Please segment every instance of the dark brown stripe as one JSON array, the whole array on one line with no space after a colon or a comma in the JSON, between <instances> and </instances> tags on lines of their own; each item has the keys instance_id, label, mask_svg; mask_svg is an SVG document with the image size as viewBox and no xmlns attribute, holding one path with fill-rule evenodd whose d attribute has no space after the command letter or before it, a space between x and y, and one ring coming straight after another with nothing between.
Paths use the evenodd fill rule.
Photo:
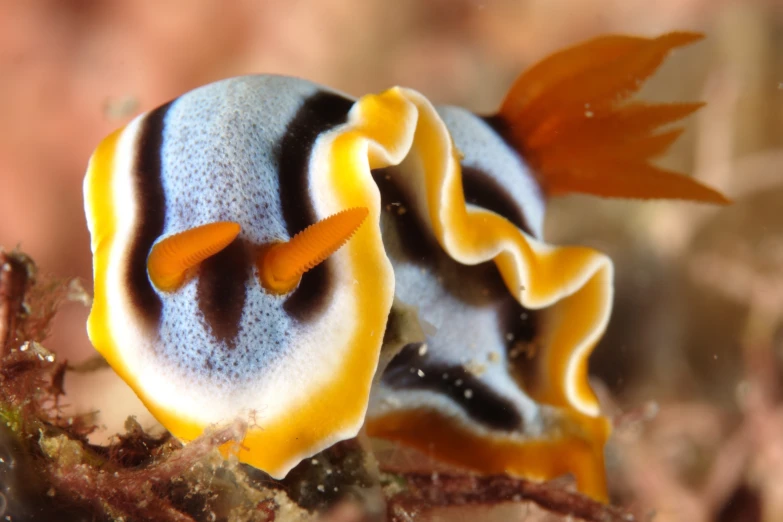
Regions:
<instances>
[{"instance_id":1,"label":"dark brown stripe","mask_svg":"<svg viewBox=\"0 0 783 522\"><path fill-rule=\"evenodd\" d=\"M279 158L279 182L282 213L286 223L288 233L291 237L316 221L315 214L309 191L309 163L314 143L319 135L347 121L347 115L355 102L336 94L323 92L319 92L307 99L289 124L280 145ZM329 270L329 259L305 274L296 290L289 296L284 304L284 308L289 315L303 321L317 317L327 302L331 281Z\"/></svg>"},{"instance_id":2,"label":"dark brown stripe","mask_svg":"<svg viewBox=\"0 0 783 522\"><path fill-rule=\"evenodd\" d=\"M518 303L512 296L508 295L500 306L499 322L498 325L503 333L512 336L508 339L510 343L517 342L522 342L529 343L534 341L537 337L539 333L539 322L538 311L527 309Z\"/></svg>"},{"instance_id":3,"label":"dark brown stripe","mask_svg":"<svg viewBox=\"0 0 783 522\"><path fill-rule=\"evenodd\" d=\"M498 134L509 147L523 157L525 152L512 138L510 125L505 118L504 118L499 114L494 114L496 115L478 116L482 120Z\"/></svg>"},{"instance_id":4,"label":"dark brown stripe","mask_svg":"<svg viewBox=\"0 0 783 522\"><path fill-rule=\"evenodd\" d=\"M395 222L394 228L397 233L400 246L407 261L419 264L432 264L436 256L442 252L434 237L428 234L416 211L411 205L408 198L394 180L395 168L376 169L372 171L373 178L380 192L382 210L389 218ZM385 236L384 241L388 240Z\"/></svg>"},{"instance_id":5,"label":"dark brown stripe","mask_svg":"<svg viewBox=\"0 0 783 522\"><path fill-rule=\"evenodd\" d=\"M217 339L225 342L230 349L235 348L235 339L239 331L241 317L246 298L247 281L250 280L252 267L249 254L243 241L238 237L228 247L202 262L199 271L197 294L199 308L212 332Z\"/></svg>"},{"instance_id":6,"label":"dark brown stripe","mask_svg":"<svg viewBox=\"0 0 783 522\"><path fill-rule=\"evenodd\" d=\"M440 283L454 297L473 306L488 305L510 297L507 289L494 263L490 261L474 265L463 265L456 262L442 250L436 239L427 229L420 216L409 203L409 199L395 179L395 167L375 170L371 172L380 192L383 215L382 224L382 231L388 255L392 257L392 262L400 261L400 254L404 261L415 263L440 277ZM397 243L402 251L398 254L389 246ZM383 226L391 221L394 226Z\"/></svg>"},{"instance_id":7,"label":"dark brown stripe","mask_svg":"<svg viewBox=\"0 0 783 522\"><path fill-rule=\"evenodd\" d=\"M452 400L473 419L489 428L508 431L523 429L523 420L511 402L493 392L491 388L479 380L462 366L433 363L426 354L419 355L420 343L414 343L405 346L401 352L391 361L382 378L385 383L395 388L427 390L441 394ZM470 390L470 397L466 397L466 390Z\"/></svg>"},{"instance_id":8,"label":"dark brown stripe","mask_svg":"<svg viewBox=\"0 0 783 522\"><path fill-rule=\"evenodd\" d=\"M479 168L462 166L463 191L467 202L494 212L505 218L527 234L533 235L522 210L517 203L495 179Z\"/></svg>"},{"instance_id":9,"label":"dark brown stripe","mask_svg":"<svg viewBox=\"0 0 783 522\"><path fill-rule=\"evenodd\" d=\"M472 306L492 307L498 314L498 327L502 336L511 333L511 338L521 341L533 339L537 336L537 323L533 320L533 315L516 302L507 290L497 269L492 262L471 266L461 265L449 257L428 232L395 180L395 168L372 171L379 189L384 213L382 221L384 241L393 263L403 261L416 263L436 277L450 296ZM394 388L425 389L440 393L460 406L469 416L491 428L507 430L521 429L522 419L512 403L494 393L491 388L459 365L435 364L418 354L419 344L407 345L392 361L383 374L382 380ZM431 345L430 352L446 351L449 347ZM469 315L448 320L471 320ZM511 350L512 340L507 337L506 349ZM469 399L465 397L465 389L470 389L472 394ZM398 243L400 251L389 247ZM424 374L423 378L418 375L419 368ZM445 373L449 379L442 379Z\"/></svg>"},{"instance_id":10,"label":"dark brown stripe","mask_svg":"<svg viewBox=\"0 0 783 522\"><path fill-rule=\"evenodd\" d=\"M536 390L540 384L540 341L541 326L540 311L528 310L521 306L513 297L509 296L506 302L500 305L498 321L498 326L505 338L506 357L509 371L527 395L533 397L537 396Z\"/></svg>"},{"instance_id":11,"label":"dark brown stripe","mask_svg":"<svg viewBox=\"0 0 783 522\"><path fill-rule=\"evenodd\" d=\"M163 231L165 215L165 197L161 179L161 150L164 120L171 103L169 103L151 112L143 119L136 148L136 155L131 175L134 179L136 195L136 226L131 241L127 269L127 288L133 307L152 325L157 325L160 318L162 304L147 275L147 257L153 244Z\"/></svg>"}]
</instances>

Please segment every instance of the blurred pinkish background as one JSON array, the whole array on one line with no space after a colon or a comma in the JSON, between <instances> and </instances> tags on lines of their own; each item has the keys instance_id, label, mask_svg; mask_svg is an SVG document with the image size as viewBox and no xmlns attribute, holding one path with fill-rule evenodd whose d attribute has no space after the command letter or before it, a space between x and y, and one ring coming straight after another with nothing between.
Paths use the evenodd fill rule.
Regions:
<instances>
[{"instance_id":1,"label":"blurred pinkish background","mask_svg":"<svg viewBox=\"0 0 783 522\"><path fill-rule=\"evenodd\" d=\"M0 244L8 249L18 245L35 259L44 273L82 278L91 290L89 238L83 218L81 184L89 154L104 135L133 117L199 85L228 76L251 73L279 73L301 76L359 96L398 84L416 88L435 102L459 104L477 111L494 111L516 74L551 51L599 34L613 32L653 35L676 29L703 30L707 40L677 52L643 90L642 97L659 101L706 100L709 105L688 122L688 131L661 163L692 174L721 189L737 201L730 209L713 209L691 204L602 201L577 196L554 201L547 225L552 241L588 244L609 252L617 261L617 312L592 364L609 406L618 416L618 434L610 453L616 497L659 512L657 520L707 520L754 508L765 521L783 519L783 417L777 406L778 375L783 354L783 91L783 2L743 0L485 0L236 0L157 1L13 0L0 3ZM93 356L84 328L88 310L79 303L67 303L59 313L49 347L76 363ZM128 413L121 409L112 421L106 406L86 401L100 385L122 393L123 386L108 372L87 384L74 377L69 393L76 406L104 409L103 422L111 427ZM732 443L734 460L721 457Z\"/></svg>"}]
</instances>

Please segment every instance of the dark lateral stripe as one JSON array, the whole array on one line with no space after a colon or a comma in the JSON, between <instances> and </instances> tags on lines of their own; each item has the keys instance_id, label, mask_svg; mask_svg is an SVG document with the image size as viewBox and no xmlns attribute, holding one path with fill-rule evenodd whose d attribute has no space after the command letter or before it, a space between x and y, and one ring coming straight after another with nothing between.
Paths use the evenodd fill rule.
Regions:
<instances>
[{"instance_id":1,"label":"dark lateral stripe","mask_svg":"<svg viewBox=\"0 0 783 522\"><path fill-rule=\"evenodd\" d=\"M380 191L382 210L387 219L381 221L384 244L393 263L403 259L407 262L415 263L431 272L431 277L437 277L440 283L452 297L472 306L485 306L495 302L515 301L510 295L494 263L490 261L476 265L463 265L455 261L445 253L422 221L419 213L414 211L406 195L395 178L395 168L373 170L372 175Z\"/></svg>"},{"instance_id":2,"label":"dark lateral stripe","mask_svg":"<svg viewBox=\"0 0 783 522\"><path fill-rule=\"evenodd\" d=\"M540 324L539 311L527 309L521 305L510 295L505 295L500 306L499 313L498 326L510 343L517 342L522 342L529 343L535 341L539 334Z\"/></svg>"},{"instance_id":3,"label":"dark lateral stripe","mask_svg":"<svg viewBox=\"0 0 783 522\"><path fill-rule=\"evenodd\" d=\"M306 100L288 125L280 145L279 168L280 194L283 216L286 222L288 234L292 236L304 229L315 221L315 212L309 196L309 176L308 167L313 146L315 141L319 135L347 121L347 115L355 102L334 93L318 92Z\"/></svg>"},{"instance_id":4,"label":"dark lateral stripe","mask_svg":"<svg viewBox=\"0 0 783 522\"><path fill-rule=\"evenodd\" d=\"M289 236L293 236L316 221L315 214L309 191L309 163L314 143L319 135L347 121L347 116L354 102L337 94L325 92L318 92L307 99L288 125L280 144L279 159L279 180L281 208ZM316 317L326 304L330 286L329 259L305 274L296 290L289 296L284 304L284 308L289 315L301 321L311 320Z\"/></svg>"},{"instance_id":5,"label":"dark lateral stripe","mask_svg":"<svg viewBox=\"0 0 783 522\"><path fill-rule=\"evenodd\" d=\"M169 103L151 112L144 118L135 147L136 155L131 173L135 184L137 208L135 218L136 224L131 243L127 267L127 287L131 302L141 316L146 318L152 325L156 325L160 318L162 303L147 276L147 257L153 244L163 231L165 215L165 197L161 177L161 150L163 130L165 117L171 104Z\"/></svg>"},{"instance_id":6,"label":"dark lateral stripe","mask_svg":"<svg viewBox=\"0 0 783 522\"><path fill-rule=\"evenodd\" d=\"M515 376L517 382L528 396L535 397L537 388L540 384L540 354L541 312L536 310L529 310L523 307L509 294L498 310L498 326L506 340L505 347L509 373Z\"/></svg>"},{"instance_id":7,"label":"dark lateral stripe","mask_svg":"<svg viewBox=\"0 0 783 522\"><path fill-rule=\"evenodd\" d=\"M395 227L398 234L400 247L408 261L421 264L434 264L437 255L442 253L436 239L429 235L418 215L410 204L409 199L394 180L395 168L385 168L372 171L373 178L380 192L382 211L395 221Z\"/></svg>"},{"instance_id":8,"label":"dark lateral stripe","mask_svg":"<svg viewBox=\"0 0 783 522\"><path fill-rule=\"evenodd\" d=\"M523 159L525 152L519 143L519 146L512 138L509 123L499 114L494 114L496 115L480 116L478 117L495 131L498 136L508 145L508 147L517 152Z\"/></svg>"},{"instance_id":9,"label":"dark lateral stripe","mask_svg":"<svg viewBox=\"0 0 783 522\"><path fill-rule=\"evenodd\" d=\"M493 390L460 365L444 365L431 362L427 354L419 355L420 343L413 343L405 346L400 353L389 364L382 378L383 382L394 388L401 389L414 389L432 391L443 395L458 405L469 417L491 429L510 431L523 429L523 420L511 402L493 392ZM466 390L470 390L470 396L466 397ZM419 375L419 369L423 374Z\"/></svg>"},{"instance_id":10,"label":"dark lateral stripe","mask_svg":"<svg viewBox=\"0 0 783 522\"><path fill-rule=\"evenodd\" d=\"M533 235L522 210L518 204L504 188L491 176L479 168L462 166L463 191L467 202L494 212L507 219L517 227L529 235Z\"/></svg>"},{"instance_id":11,"label":"dark lateral stripe","mask_svg":"<svg viewBox=\"0 0 783 522\"><path fill-rule=\"evenodd\" d=\"M243 240L237 238L228 247L202 262L200 267L197 291L198 304L206 322L210 326L212 333L217 339L225 342L230 350L235 347L235 340L240 328L240 322L246 298L247 282L250 278L252 267L249 254Z\"/></svg>"}]
</instances>

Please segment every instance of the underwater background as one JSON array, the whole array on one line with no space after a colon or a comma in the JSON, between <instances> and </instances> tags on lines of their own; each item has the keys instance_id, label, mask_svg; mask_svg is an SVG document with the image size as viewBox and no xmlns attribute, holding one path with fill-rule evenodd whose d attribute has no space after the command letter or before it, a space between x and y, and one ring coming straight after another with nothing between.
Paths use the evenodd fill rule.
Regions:
<instances>
[{"instance_id":1,"label":"underwater background","mask_svg":"<svg viewBox=\"0 0 783 522\"><path fill-rule=\"evenodd\" d=\"M17 245L35 260L40 272L59 278L78 277L91 294L91 257L82 201L82 181L89 156L102 137L135 116L195 87L221 78L252 73L276 73L303 77L357 96L398 84L417 89L435 103L459 105L482 113L495 111L515 76L527 66L561 48L604 33L655 35L674 30L704 31L706 40L673 54L637 96L648 101L705 101L708 105L686 121L687 131L657 164L690 174L727 194L735 203L723 209L681 202L629 202L573 196L552 199L546 218L546 237L553 244L584 244L610 254L616 266L615 306L609 329L591 359L591 372L607 413L614 416L616 430L606 450L612 500L657 521L700 520L783 520L783 411L779 398L783 352L783 1L670 0L653 3L636 0L402 0L289 0L100 2L43 0L0 3L0 244L9 250ZM145 429L156 424L123 382L109 368L65 375L65 412L101 411L90 440L97 443L122 430L127 416L134 414ZM44 346L74 365L94 357L84 326L89 309L80 302L62 304ZM485 515L454 511L439 520L474 520ZM507 507L498 520L525 519L526 513Z\"/></svg>"}]
</instances>

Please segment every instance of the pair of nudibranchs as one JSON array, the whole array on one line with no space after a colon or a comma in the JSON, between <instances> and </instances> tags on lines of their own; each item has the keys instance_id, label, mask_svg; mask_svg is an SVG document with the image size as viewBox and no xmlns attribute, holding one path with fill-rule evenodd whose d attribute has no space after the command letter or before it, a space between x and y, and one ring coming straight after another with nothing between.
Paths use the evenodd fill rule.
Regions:
<instances>
[{"instance_id":1,"label":"pair of nudibranchs","mask_svg":"<svg viewBox=\"0 0 783 522\"><path fill-rule=\"evenodd\" d=\"M701 38L694 33L670 33L657 38L605 36L554 54L519 76L496 115L479 116L459 107L434 106L418 92L400 87L355 99L300 79L267 75L232 78L196 89L136 119L104 140L92 156L83 188L94 257L95 299L87 327L93 344L163 425L181 440L193 440L209 427L242 417L251 423L237 458L278 478L302 460L366 428L368 434L420 449L438 459L479 473L507 473L541 480L572 472L581 491L601 500L607 497L602 450L611 429L588 382L588 357L607 325L613 296L613 263L603 254L589 248L549 245L541 238L547 197L573 192L627 198L676 198L726 204L724 196L688 178L650 165L649 159L665 151L681 130L656 130L693 112L701 104L644 104L627 100L673 49Z\"/></svg>"}]
</instances>

